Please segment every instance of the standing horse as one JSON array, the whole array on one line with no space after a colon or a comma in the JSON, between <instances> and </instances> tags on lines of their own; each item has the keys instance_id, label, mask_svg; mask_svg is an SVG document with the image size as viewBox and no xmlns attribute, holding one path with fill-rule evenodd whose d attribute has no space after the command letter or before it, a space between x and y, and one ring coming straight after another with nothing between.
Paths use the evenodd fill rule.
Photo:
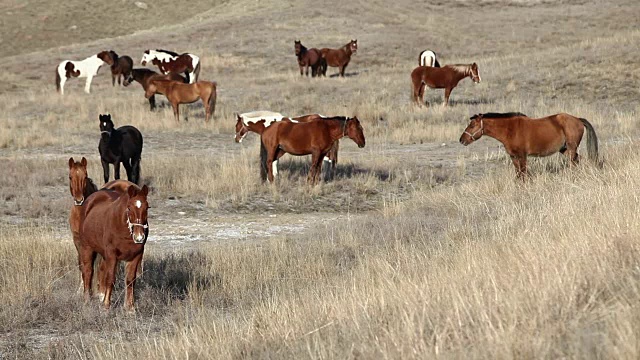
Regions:
<instances>
[{"instance_id":1,"label":"standing horse","mask_svg":"<svg viewBox=\"0 0 640 360\"><path fill-rule=\"evenodd\" d=\"M133 60L128 56L124 56L120 57L115 51L111 50L109 54L108 60L104 61L109 65L110 65L112 77L112 86L115 86L116 77L119 85L121 84L122 75L126 78L133 68Z\"/></svg>"},{"instance_id":2,"label":"standing horse","mask_svg":"<svg viewBox=\"0 0 640 360\"><path fill-rule=\"evenodd\" d=\"M114 164L114 177L117 181L120 177L120 163L122 162L126 171L128 180L137 184L140 179L140 168L141 154L143 146L143 138L139 130L132 126L122 126L116 130L110 114L103 115L99 114L101 137L98 148L101 158L105 183L109 182L109 164Z\"/></svg>"},{"instance_id":3,"label":"standing horse","mask_svg":"<svg viewBox=\"0 0 640 360\"><path fill-rule=\"evenodd\" d=\"M128 75L126 75L122 84L126 87L134 81L136 81L141 84L145 93L150 81L155 80L172 80L184 83L186 82L186 78L178 74L174 73L166 74L168 75L159 74L152 70L144 68L138 68L130 71ZM148 99L150 107L150 111L153 111L156 107L155 99L155 95L151 95ZM162 94L161 92L157 91L157 93Z\"/></svg>"},{"instance_id":4,"label":"standing horse","mask_svg":"<svg viewBox=\"0 0 640 360\"><path fill-rule=\"evenodd\" d=\"M352 55L356 53L358 48L357 40L352 40L347 44L338 49L324 48L320 50L322 55L326 62L322 74L326 76L326 66L337 67L339 68L339 73L341 77L344 77L345 70L349 63Z\"/></svg>"},{"instance_id":5,"label":"standing horse","mask_svg":"<svg viewBox=\"0 0 640 360\"><path fill-rule=\"evenodd\" d=\"M269 181L274 182L272 163L284 153L288 153L297 156L312 155L312 163L307 182L314 184L318 181L318 175L321 171L322 161L337 140L345 136L349 136L361 149L366 145L362 127L358 119L355 117L344 120L320 120L303 123L297 123L285 121L275 122L264 130L261 136L261 166L267 168Z\"/></svg>"},{"instance_id":6,"label":"standing horse","mask_svg":"<svg viewBox=\"0 0 640 360\"><path fill-rule=\"evenodd\" d=\"M194 54L186 53L180 54L165 50L157 49L155 50L146 50L143 54L141 61L141 65L145 66L149 62L157 66L162 74L176 73L180 73L184 72L188 83L192 84L198 81L200 70L200 58Z\"/></svg>"},{"instance_id":7,"label":"standing horse","mask_svg":"<svg viewBox=\"0 0 640 360\"><path fill-rule=\"evenodd\" d=\"M97 54L80 61L76 61L66 60L61 62L56 69L56 78L55 82L57 91L62 95L64 95L64 86L66 81L71 78L87 78L84 90L86 93L90 93L90 87L93 77L97 75L99 68L108 62L111 58L109 51L102 51Z\"/></svg>"},{"instance_id":8,"label":"standing horse","mask_svg":"<svg viewBox=\"0 0 640 360\"><path fill-rule=\"evenodd\" d=\"M589 158L597 161L598 155L598 140L593 126L584 118L578 118L568 114L562 113L537 119L532 119L521 113L487 113L475 115L470 118L471 122L460 137L460 143L466 146L486 135L498 140L504 145L505 151L509 154L516 169L517 176L523 180L528 175L527 164L527 156L544 157L559 152L566 155L572 164L576 164L580 161L577 150L586 129L588 133L587 147Z\"/></svg>"},{"instance_id":9,"label":"standing horse","mask_svg":"<svg viewBox=\"0 0 640 360\"><path fill-rule=\"evenodd\" d=\"M473 63L468 65L447 65L441 68L426 66L420 66L414 69L411 74L411 78L413 87L413 99L418 105L422 105L423 101L425 86L436 89L445 88L445 93L444 106L448 105L449 99L451 92L461 80L467 77L471 78L477 85L481 80L477 64Z\"/></svg>"},{"instance_id":10,"label":"standing horse","mask_svg":"<svg viewBox=\"0 0 640 360\"><path fill-rule=\"evenodd\" d=\"M420 66L441 67L437 59L436 54L436 53L430 50L425 50L420 53L419 57L419 61L418 65Z\"/></svg>"},{"instance_id":11,"label":"standing horse","mask_svg":"<svg viewBox=\"0 0 640 360\"><path fill-rule=\"evenodd\" d=\"M148 207L147 197L149 190L145 184L141 189L135 185L131 185L125 194L110 190L101 190L91 195L86 202L78 250L83 283L85 303L91 298L91 288L94 261L99 253L103 260L99 269L100 289L104 291L103 305L107 310L111 304L111 297L115 280L118 261L125 261L125 286L126 290L125 303L125 309L134 310L134 290L135 282L142 260L145 242L148 237Z\"/></svg>"},{"instance_id":12,"label":"standing horse","mask_svg":"<svg viewBox=\"0 0 640 360\"><path fill-rule=\"evenodd\" d=\"M203 102L205 109L205 121L209 122L210 117L214 115L216 102L217 93L216 86L216 82L200 81L190 84L185 84L180 82L167 80L151 80L145 91L145 97L148 99L158 93L164 94L172 105L175 118L179 123L179 105L196 102L199 98Z\"/></svg>"},{"instance_id":13,"label":"standing horse","mask_svg":"<svg viewBox=\"0 0 640 360\"><path fill-rule=\"evenodd\" d=\"M303 75L303 68L306 68L305 72L307 77L309 74L309 67L311 67L312 73L312 78L320 74L326 66L326 62L321 53L318 49L314 48L308 49L303 45L302 45L300 40L295 40L294 43L295 54L297 58L301 76Z\"/></svg>"}]
</instances>

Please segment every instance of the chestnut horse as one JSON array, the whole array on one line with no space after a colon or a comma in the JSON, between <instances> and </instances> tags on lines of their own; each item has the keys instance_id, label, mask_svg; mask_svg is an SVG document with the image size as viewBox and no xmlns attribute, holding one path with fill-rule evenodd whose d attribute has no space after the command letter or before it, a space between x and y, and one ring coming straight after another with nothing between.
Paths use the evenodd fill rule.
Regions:
<instances>
[{"instance_id":1,"label":"chestnut horse","mask_svg":"<svg viewBox=\"0 0 640 360\"><path fill-rule=\"evenodd\" d=\"M114 164L114 177L117 181L120 177L120 162L124 165L127 175L128 180L134 183L138 183L140 179L140 164L143 145L143 138L139 130L132 126L123 126L116 129L110 114L99 114L101 137L98 148L100 155L102 164L105 184L109 181L109 164Z\"/></svg>"},{"instance_id":2,"label":"chestnut horse","mask_svg":"<svg viewBox=\"0 0 640 360\"><path fill-rule=\"evenodd\" d=\"M86 93L90 93L90 86L93 78L98 72L101 66L107 63L111 57L109 51L102 51L97 54L80 61L63 60L56 68L56 77L55 82L57 91L62 95L64 95L64 86L67 80L71 78L87 78L84 90Z\"/></svg>"},{"instance_id":3,"label":"chestnut horse","mask_svg":"<svg viewBox=\"0 0 640 360\"><path fill-rule=\"evenodd\" d=\"M357 40L352 40L347 44L338 49L324 48L320 50L324 59L325 59L326 63L321 74L326 76L326 67L329 66L334 67L338 67L340 76L344 77L344 72L350 61L352 54L356 53L358 48L357 44Z\"/></svg>"},{"instance_id":4,"label":"chestnut horse","mask_svg":"<svg viewBox=\"0 0 640 360\"><path fill-rule=\"evenodd\" d=\"M193 103L200 99L203 103L205 108L205 121L209 122L210 117L214 114L217 94L215 82L201 81L190 84L186 84L175 81L165 80L152 80L145 91L145 97L149 98L159 92L165 95L172 105L176 121L179 121L179 104Z\"/></svg>"},{"instance_id":5,"label":"chestnut horse","mask_svg":"<svg viewBox=\"0 0 640 360\"><path fill-rule=\"evenodd\" d=\"M121 84L121 79L123 75L126 77L131 71L133 67L133 60L128 56L124 56L120 57L114 50L109 51L109 56L105 62L110 65L112 77L112 86L115 86L116 77L119 85Z\"/></svg>"},{"instance_id":6,"label":"chestnut horse","mask_svg":"<svg viewBox=\"0 0 640 360\"><path fill-rule=\"evenodd\" d=\"M337 141L344 136L348 136L362 149L365 145L365 138L362 127L358 119L355 117L344 120L330 119L317 120L305 123L297 123L286 121L275 122L264 130L261 136L261 167L268 169L268 180L273 183L274 179L272 163L284 153L288 153L297 156L312 155L312 163L307 182L314 184L318 181L318 175L322 169L322 161Z\"/></svg>"},{"instance_id":7,"label":"chestnut horse","mask_svg":"<svg viewBox=\"0 0 640 360\"><path fill-rule=\"evenodd\" d=\"M445 88L445 93L444 106L448 105L449 99L451 92L461 80L467 77L471 78L476 85L481 81L477 63L465 65L447 65L441 68L426 66L420 66L414 69L411 74L411 78L413 87L413 98L417 105L422 105L423 101L425 86L436 89Z\"/></svg>"},{"instance_id":8,"label":"chestnut horse","mask_svg":"<svg viewBox=\"0 0 640 360\"><path fill-rule=\"evenodd\" d=\"M145 92L151 80L172 80L180 82L186 83L186 78L178 74L174 73L166 74L168 75L159 74L152 70L144 68L138 68L136 69L132 69L125 77L123 83L125 87L132 83L134 81L136 81L141 84ZM155 95L148 98L148 100L150 107L150 111L153 111L156 107L155 99ZM163 94L158 92L156 93Z\"/></svg>"},{"instance_id":9,"label":"chestnut horse","mask_svg":"<svg viewBox=\"0 0 640 360\"><path fill-rule=\"evenodd\" d=\"M158 67L162 74L176 73L180 73L184 72L188 83L192 84L198 81L200 70L200 58L193 54L187 53L179 54L167 50L157 49L155 50L146 50L143 54L141 61L141 65L145 66L149 62Z\"/></svg>"},{"instance_id":10,"label":"chestnut horse","mask_svg":"<svg viewBox=\"0 0 640 360\"><path fill-rule=\"evenodd\" d=\"M321 53L318 49L314 48L308 49L303 45L302 45L300 40L295 40L294 43L295 54L297 58L301 77L303 74L303 68L306 68L306 76L310 75L309 74L309 67L311 67L312 73L312 77L318 76L325 70L326 72L326 62Z\"/></svg>"},{"instance_id":11,"label":"chestnut horse","mask_svg":"<svg viewBox=\"0 0 640 360\"><path fill-rule=\"evenodd\" d=\"M125 194L110 190L101 190L91 195L86 201L84 207L84 219L81 230L78 249L83 282L84 297L87 302L91 297L91 286L93 274L93 264L98 253L103 259L99 270L100 288L105 290L103 304L107 310L110 306L118 261L125 261L125 286L126 290L125 307L132 311L134 306L134 289L136 277L143 257L144 247L148 234L148 206L147 197L149 189L145 184L141 189L132 184Z\"/></svg>"},{"instance_id":12,"label":"chestnut horse","mask_svg":"<svg viewBox=\"0 0 640 360\"><path fill-rule=\"evenodd\" d=\"M521 113L488 113L475 115L470 118L471 122L460 137L460 142L465 146L479 139L485 134L499 141L504 145L505 151L509 154L516 169L518 178L524 179L528 175L527 164L527 156L544 157L559 152L567 156L571 164L576 164L580 161L577 150L586 129L588 133L587 146L589 158L597 162L598 154L598 140L593 126L584 118L578 118L568 114L562 113L536 119L532 119Z\"/></svg>"}]
</instances>

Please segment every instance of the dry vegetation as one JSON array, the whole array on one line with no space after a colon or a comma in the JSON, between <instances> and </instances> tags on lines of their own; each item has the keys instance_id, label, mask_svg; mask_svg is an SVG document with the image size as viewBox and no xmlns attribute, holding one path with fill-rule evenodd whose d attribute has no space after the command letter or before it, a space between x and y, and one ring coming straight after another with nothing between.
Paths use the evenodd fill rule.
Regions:
<instances>
[{"instance_id":1,"label":"dry vegetation","mask_svg":"<svg viewBox=\"0 0 640 360\"><path fill-rule=\"evenodd\" d=\"M196 3L192 11L158 24L128 21L115 33L95 27L76 40L53 30L53 42L28 41L22 48L27 55L4 57L8 72L0 88L0 285L0 358L399 358L638 358L640 354L640 245L640 206L635 191L640 185L640 156L635 145L640 126L638 54L640 5L622 0L606 6L575 1L399 2L367 1L341 2L316 10L306 5L236 0L210 8L210 3ZM91 177L101 184L97 118L101 112L112 113L116 125L135 124L146 137L142 163L142 180L152 186L151 234L137 293L137 313L129 315L122 310L122 283L118 283L114 309L104 313L96 303L84 305L79 294L75 252L66 221L70 200L66 175L67 158L87 156ZM105 69L95 78L90 96L82 93L83 81L69 81L64 99L53 93L53 68L63 58L83 58L105 47L138 58L149 46L199 53L203 61L202 78L219 82L218 105L213 123L204 124L201 104L183 107L188 120L176 125L169 106L151 114L139 85L112 89ZM350 140L342 141L337 180L310 187L305 184L308 159L284 159L276 186L259 183L256 135L239 145L232 142L233 112L263 108L293 113L355 114L364 122L367 146L360 150ZM561 156L532 160L533 178L527 184L516 182L512 166L496 142L485 138L466 148L456 142L470 115L490 111L520 111L534 117L563 111L590 119L600 138L603 169L586 162L570 170ZM453 91L450 108L442 108L442 91L426 90L430 108L416 108L409 103L409 77L420 49L435 48L444 63L478 62L483 80L479 86L465 80ZM348 78L300 79L293 54L294 37L311 46L337 46L357 37L360 48L347 71ZM67 1L64 12L79 23L92 23L98 12L73 11L76 1ZM27 12L8 13L1 5L2 26L35 16ZM108 16L127 20L132 1ZM18 36L1 39L11 50L25 40ZM57 11L50 2L39 1L46 11ZM35 23L25 33L43 33ZM67 25L58 19L54 30Z\"/></svg>"}]
</instances>

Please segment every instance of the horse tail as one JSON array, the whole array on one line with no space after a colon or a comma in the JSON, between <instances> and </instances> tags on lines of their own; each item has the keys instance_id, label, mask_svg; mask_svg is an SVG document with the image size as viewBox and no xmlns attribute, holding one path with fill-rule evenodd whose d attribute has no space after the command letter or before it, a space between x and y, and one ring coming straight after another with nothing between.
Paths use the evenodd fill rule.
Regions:
<instances>
[{"instance_id":1,"label":"horse tail","mask_svg":"<svg viewBox=\"0 0 640 360\"><path fill-rule=\"evenodd\" d=\"M60 88L61 78L59 70L59 66L57 67L56 68L56 80L55 78L56 90L58 92L60 92Z\"/></svg>"},{"instance_id":2,"label":"horse tail","mask_svg":"<svg viewBox=\"0 0 640 360\"><path fill-rule=\"evenodd\" d=\"M418 66L423 66L422 59L422 54L425 52L423 51L419 53Z\"/></svg>"},{"instance_id":3,"label":"horse tail","mask_svg":"<svg viewBox=\"0 0 640 360\"><path fill-rule=\"evenodd\" d=\"M199 81L198 80L201 66L201 61L199 60L195 67L194 72L195 82Z\"/></svg>"},{"instance_id":4,"label":"horse tail","mask_svg":"<svg viewBox=\"0 0 640 360\"><path fill-rule=\"evenodd\" d=\"M588 133L587 146L588 157L592 160L598 162L598 140L597 136L593 127L589 121L583 118L579 118L585 127Z\"/></svg>"},{"instance_id":5,"label":"horse tail","mask_svg":"<svg viewBox=\"0 0 640 360\"><path fill-rule=\"evenodd\" d=\"M217 84L216 82L212 82L212 88L211 93L209 97L208 102L210 110L210 115L212 118L215 112L216 103L217 95Z\"/></svg>"},{"instance_id":6,"label":"horse tail","mask_svg":"<svg viewBox=\"0 0 640 360\"><path fill-rule=\"evenodd\" d=\"M267 150L261 138L260 141L260 174L262 182L265 182L267 179Z\"/></svg>"},{"instance_id":7,"label":"horse tail","mask_svg":"<svg viewBox=\"0 0 640 360\"><path fill-rule=\"evenodd\" d=\"M434 67L436 67L440 68L441 66L437 59L437 58L438 57L434 58Z\"/></svg>"}]
</instances>

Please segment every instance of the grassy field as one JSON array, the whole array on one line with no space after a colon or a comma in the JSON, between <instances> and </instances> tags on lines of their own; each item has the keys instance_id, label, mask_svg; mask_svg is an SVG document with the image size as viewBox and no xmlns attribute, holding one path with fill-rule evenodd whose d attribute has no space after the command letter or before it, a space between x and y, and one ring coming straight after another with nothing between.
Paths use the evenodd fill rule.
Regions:
<instances>
[{"instance_id":1,"label":"grassy field","mask_svg":"<svg viewBox=\"0 0 640 360\"><path fill-rule=\"evenodd\" d=\"M5 75L0 86L0 332L0 359L259 358L639 358L640 340L640 206L635 191L640 185L640 154L636 148L640 119L638 3L622 0L604 4L579 1L367 1L312 3L261 1L196 2L176 11L169 2L147 2L146 12L130 0L91 7L75 0L60 4L44 1L1 3L0 14ZM151 187L150 237L145 250L144 270L136 290L137 312L123 311L123 281L117 282L113 308L106 313L97 302L84 304L78 291L77 259L66 219L71 203L67 177L67 158L88 157L90 176L101 185L98 114L109 112L117 126L132 124L145 135L141 180ZM177 124L163 97L159 111L150 113L139 84L113 88L106 68L94 79L91 94L83 94L83 80L69 80L63 99L54 91L53 70L62 59L82 59L107 48L133 57L136 64L148 47L195 53L202 57L201 79L218 81L218 105L212 122L205 125L202 104L182 106L183 121ZM233 142L234 113L266 108L292 115L312 113L358 116L364 127L368 145L361 150L350 140L342 140L337 179L311 187L305 183L309 159L284 157L276 185L261 184L258 169L258 138L252 133L241 145ZM590 120L599 136L603 168L586 161L571 169L560 155L531 160L532 179L521 184L499 142L484 138L465 148L457 142L471 114L518 111L533 117L565 112ZM427 108L410 103L410 73L424 48L436 50L442 64L478 62L483 81L477 85L466 79L453 91L449 107L442 107L443 90L426 90ZM293 52L294 38L311 47L338 47L357 37L359 48L343 78L300 78Z\"/></svg>"}]
</instances>

